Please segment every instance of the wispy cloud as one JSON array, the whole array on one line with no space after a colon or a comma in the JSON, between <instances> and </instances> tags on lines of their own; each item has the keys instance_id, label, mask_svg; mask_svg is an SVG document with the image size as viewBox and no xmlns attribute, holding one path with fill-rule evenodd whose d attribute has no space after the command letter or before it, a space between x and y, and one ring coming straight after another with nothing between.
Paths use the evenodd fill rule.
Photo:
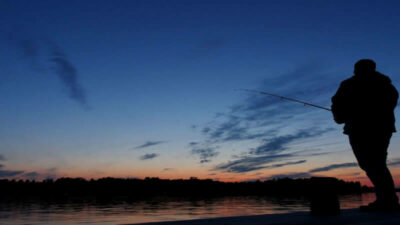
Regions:
<instances>
[{"instance_id":1,"label":"wispy cloud","mask_svg":"<svg viewBox=\"0 0 400 225\"><path fill-rule=\"evenodd\" d=\"M400 158L395 158L397 159L393 159L389 160L388 165L391 166L396 166L400 165Z\"/></svg>"},{"instance_id":2,"label":"wispy cloud","mask_svg":"<svg viewBox=\"0 0 400 225\"><path fill-rule=\"evenodd\" d=\"M323 167L316 168L309 171L310 173L323 172L329 171L334 169L343 168L356 167L359 165L356 163L342 163L340 164L333 164Z\"/></svg>"},{"instance_id":3,"label":"wispy cloud","mask_svg":"<svg viewBox=\"0 0 400 225\"><path fill-rule=\"evenodd\" d=\"M304 178L311 177L311 174L306 172L300 172L296 173L292 173L282 174L277 174L269 177L266 179L273 179L290 178L294 179L299 178Z\"/></svg>"},{"instance_id":4,"label":"wispy cloud","mask_svg":"<svg viewBox=\"0 0 400 225\"><path fill-rule=\"evenodd\" d=\"M253 171L263 169L267 167L266 163L267 164L273 163L285 159L291 158L295 156L294 154L276 154L276 155L254 156L244 156L236 160L230 161L226 163L218 164L220 165L215 166L214 170L217 170L226 172L237 173L241 173Z\"/></svg>"},{"instance_id":5,"label":"wispy cloud","mask_svg":"<svg viewBox=\"0 0 400 225\"><path fill-rule=\"evenodd\" d=\"M51 167L49 168L48 168L40 174L38 176L40 175L40 177L45 177L45 179L56 179L57 177L57 171L60 169L56 167Z\"/></svg>"},{"instance_id":6,"label":"wispy cloud","mask_svg":"<svg viewBox=\"0 0 400 225\"><path fill-rule=\"evenodd\" d=\"M82 85L79 82L79 73L76 67L67 56L60 46L58 46L55 42L49 41L39 41L25 34L13 34L11 38L16 48L25 60L29 62L34 72L53 72L58 75L59 78L66 89L69 97L73 100L77 102L82 106L86 108L88 107L86 92ZM46 58L49 60L44 60L41 58Z\"/></svg>"},{"instance_id":7,"label":"wispy cloud","mask_svg":"<svg viewBox=\"0 0 400 225\"><path fill-rule=\"evenodd\" d=\"M306 160L301 160L297 161L291 161L283 163L270 165L271 166L267 166L264 168L277 168L286 166L290 165L294 165L306 163L308 161Z\"/></svg>"},{"instance_id":8,"label":"wispy cloud","mask_svg":"<svg viewBox=\"0 0 400 225\"><path fill-rule=\"evenodd\" d=\"M211 161L211 159L215 157L219 154L214 148L209 147L207 148L198 148L192 149L192 154L197 155L200 157L200 163L207 163Z\"/></svg>"},{"instance_id":9,"label":"wispy cloud","mask_svg":"<svg viewBox=\"0 0 400 225\"><path fill-rule=\"evenodd\" d=\"M1 169L5 167L4 166L3 164L0 164L0 178L3 178L16 176L21 174L25 172L22 170L9 170ZM0 161L4 161L6 160L4 156L0 154Z\"/></svg>"},{"instance_id":10,"label":"wispy cloud","mask_svg":"<svg viewBox=\"0 0 400 225\"><path fill-rule=\"evenodd\" d=\"M22 174L25 172L21 170L0 170L0 178L11 177Z\"/></svg>"},{"instance_id":11,"label":"wispy cloud","mask_svg":"<svg viewBox=\"0 0 400 225\"><path fill-rule=\"evenodd\" d=\"M254 174L251 175L254 176L259 176L263 174L262 172L258 172Z\"/></svg>"},{"instance_id":12,"label":"wispy cloud","mask_svg":"<svg viewBox=\"0 0 400 225\"><path fill-rule=\"evenodd\" d=\"M159 155L155 153L149 153L147 154L146 154L140 157L141 160L147 160L155 158Z\"/></svg>"},{"instance_id":13,"label":"wispy cloud","mask_svg":"<svg viewBox=\"0 0 400 225\"><path fill-rule=\"evenodd\" d=\"M249 162L237 164L229 165L225 169L224 167L220 165L220 168L217 167L218 170L222 169L228 172L242 173L263 169L269 169L283 167L293 165L302 164L307 162L307 160L291 161L276 164L264 165L265 164L269 162L263 162L259 160L261 157L255 157L250 160L249 161ZM259 176L263 173L258 173ZM266 157L262 157L263 158L265 158ZM285 158L287 157L282 157Z\"/></svg>"},{"instance_id":14,"label":"wispy cloud","mask_svg":"<svg viewBox=\"0 0 400 225\"><path fill-rule=\"evenodd\" d=\"M2 164L0 164L0 178L14 177L15 176L23 174L25 172L22 170L11 170L3 169L5 166ZM5 161L5 157L4 156L0 154L0 161Z\"/></svg>"},{"instance_id":15,"label":"wispy cloud","mask_svg":"<svg viewBox=\"0 0 400 225\"><path fill-rule=\"evenodd\" d=\"M193 142L192 142L188 145L192 147L191 154L194 155L199 156L200 159L200 163L206 163L211 162L211 159L215 157L220 153L215 150L219 147L213 147L209 145L205 144L200 144Z\"/></svg>"},{"instance_id":16,"label":"wispy cloud","mask_svg":"<svg viewBox=\"0 0 400 225\"><path fill-rule=\"evenodd\" d=\"M36 179L38 178L40 174L36 172L31 172L23 174L24 178L25 176L26 178L31 180Z\"/></svg>"},{"instance_id":17,"label":"wispy cloud","mask_svg":"<svg viewBox=\"0 0 400 225\"><path fill-rule=\"evenodd\" d=\"M299 66L293 70L278 76L271 76L265 79L257 89L270 91L277 94L313 102L313 103L325 105L329 104L330 95L336 87L338 83L337 77L332 73L327 73L325 69L315 63L310 63L310 64ZM310 108L304 107L295 103L284 101L278 98L253 93L255 94L249 94L245 101L236 105L233 109L234 112L247 114L249 119L264 120L268 120L280 118L291 118L300 114L307 113ZM273 118L265 117L266 115L274 117Z\"/></svg>"},{"instance_id":18,"label":"wispy cloud","mask_svg":"<svg viewBox=\"0 0 400 225\"><path fill-rule=\"evenodd\" d=\"M341 168L358 168L358 164L354 162L347 162L349 163L332 164L322 167L315 168L310 170L307 172L301 172L282 174L277 174L264 178L260 178L263 179L269 179L290 178L303 178L312 176L315 173L321 172L325 172ZM388 165L395 166L400 165L400 159L396 158L398 159L392 159L388 164ZM299 160L301 161L293 162L283 163L282 162L282 166L294 164L301 163L306 160ZM354 172L356 173L346 174L348 176L357 176L361 174L360 172ZM280 164L274 164L276 165L272 165L268 168L278 167L281 166ZM354 177L357 179L365 179L365 177ZM266 168L268 167L263 167Z\"/></svg>"},{"instance_id":19,"label":"wispy cloud","mask_svg":"<svg viewBox=\"0 0 400 225\"><path fill-rule=\"evenodd\" d=\"M159 145L165 143L165 141L148 141L143 144L135 147L133 148L135 149L140 149L147 148L152 146Z\"/></svg>"},{"instance_id":20,"label":"wispy cloud","mask_svg":"<svg viewBox=\"0 0 400 225\"><path fill-rule=\"evenodd\" d=\"M19 35L21 36L18 36L15 32L11 35L10 33L9 37L11 41L15 46L18 52L22 57L29 65L32 70L36 72L45 72L45 70L44 66L40 62L41 50L39 45L37 41L34 41L31 37Z\"/></svg>"},{"instance_id":21,"label":"wispy cloud","mask_svg":"<svg viewBox=\"0 0 400 225\"><path fill-rule=\"evenodd\" d=\"M57 167L50 167L52 168L48 168L46 171L51 173L55 173L58 169Z\"/></svg>"},{"instance_id":22,"label":"wispy cloud","mask_svg":"<svg viewBox=\"0 0 400 225\"><path fill-rule=\"evenodd\" d=\"M242 124L244 118L239 117L235 116L230 116L228 120L219 124L215 127L207 126L203 128L202 133L207 136L210 141L217 142L239 141L248 140L252 140L261 138L271 134L276 130L258 131L252 131L252 128L246 124Z\"/></svg>"},{"instance_id":23,"label":"wispy cloud","mask_svg":"<svg viewBox=\"0 0 400 225\"><path fill-rule=\"evenodd\" d=\"M310 170L307 172L300 172L284 174L277 174L266 178L266 179L270 179L287 178L285 177L292 178L297 178L308 177L312 176L313 173L324 172L336 169L343 168L349 168L356 167L359 165L356 163L352 162L350 163L332 164L322 167L315 168Z\"/></svg>"},{"instance_id":24,"label":"wispy cloud","mask_svg":"<svg viewBox=\"0 0 400 225\"><path fill-rule=\"evenodd\" d=\"M286 161L293 158L317 156L327 153L308 153L304 154L304 151L290 152L286 153L289 148L289 144L293 143L300 140L316 137L330 131L330 129L321 130L317 128L312 128L309 130L298 130L295 134L281 135L277 135L267 139L263 139L258 147L254 148L250 148L248 152L241 156L238 156L238 159L217 165L213 170L220 170L233 173L242 173L264 169L281 167L298 164L306 163L306 160L292 161ZM270 164L278 161L284 161L283 163L275 164Z\"/></svg>"},{"instance_id":25,"label":"wispy cloud","mask_svg":"<svg viewBox=\"0 0 400 225\"><path fill-rule=\"evenodd\" d=\"M247 95L245 99L230 107L227 112L217 114L215 118L204 126L200 126L201 132L204 136L205 140L196 144L212 146L217 144L221 146L229 142L258 143L256 147L250 146L232 160L218 165L212 169L228 172L240 173L270 168L274 168L306 163L302 154L294 153L294 145L306 140L313 140L334 130L329 123L320 123L322 117L326 121L326 113L290 102L264 95L243 92ZM286 73L274 76L269 76L255 89L264 90L286 96L300 99L325 106L330 104L330 98L340 81L331 73L314 62L300 67ZM326 153L306 154L310 157ZM293 161L293 157L298 159Z\"/></svg>"},{"instance_id":26,"label":"wispy cloud","mask_svg":"<svg viewBox=\"0 0 400 225\"><path fill-rule=\"evenodd\" d=\"M195 146L200 143L196 142L189 142L189 146L192 146L190 147Z\"/></svg>"},{"instance_id":27,"label":"wispy cloud","mask_svg":"<svg viewBox=\"0 0 400 225\"><path fill-rule=\"evenodd\" d=\"M46 175L45 179L52 180L57 179L57 176L54 174L49 174L47 175Z\"/></svg>"},{"instance_id":28,"label":"wispy cloud","mask_svg":"<svg viewBox=\"0 0 400 225\"><path fill-rule=\"evenodd\" d=\"M28 39L21 39L16 41L17 46L19 47L23 56L23 57L30 58L34 58L38 57L38 51L39 53L38 47L32 40Z\"/></svg>"},{"instance_id":29,"label":"wispy cloud","mask_svg":"<svg viewBox=\"0 0 400 225\"><path fill-rule=\"evenodd\" d=\"M87 99L85 91L78 81L78 72L76 68L63 51L57 46L53 44L49 61L53 63L53 70L59 77L68 91L69 97L79 103L83 106L87 107Z\"/></svg>"},{"instance_id":30,"label":"wispy cloud","mask_svg":"<svg viewBox=\"0 0 400 225\"><path fill-rule=\"evenodd\" d=\"M279 152L281 152L288 149L287 145L295 141L319 136L331 130L332 129L319 130L321 129L315 128L313 129L296 131L298 132L294 134L283 135L279 136L275 136L269 139L265 139L263 144L254 149L253 149L249 152L252 154L258 155L263 154L271 154Z\"/></svg>"}]
</instances>

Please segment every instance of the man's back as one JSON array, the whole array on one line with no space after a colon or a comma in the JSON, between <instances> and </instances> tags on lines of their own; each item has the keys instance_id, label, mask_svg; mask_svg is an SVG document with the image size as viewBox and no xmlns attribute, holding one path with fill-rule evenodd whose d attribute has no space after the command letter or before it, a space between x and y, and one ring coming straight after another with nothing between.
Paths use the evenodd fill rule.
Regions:
<instances>
[{"instance_id":1,"label":"man's back","mask_svg":"<svg viewBox=\"0 0 400 225\"><path fill-rule=\"evenodd\" d=\"M376 72L369 74L364 74L356 75L342 82L338 91L332 99L332 109L335 119L338 123L345 123L344 132L347 134L354 132L395 132L395 128L394 124L395 120L393 111L396 106L398 97L398 92L391 83L390 78L378 72Z\"/></svg>"}]
</instances>

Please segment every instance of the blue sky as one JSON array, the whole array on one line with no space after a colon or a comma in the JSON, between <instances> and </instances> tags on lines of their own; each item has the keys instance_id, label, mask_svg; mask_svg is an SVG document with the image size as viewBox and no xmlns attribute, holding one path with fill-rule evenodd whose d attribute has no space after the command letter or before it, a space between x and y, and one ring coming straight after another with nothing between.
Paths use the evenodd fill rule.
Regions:
<instances>
[{"instance_id":1,"label":"blue sky","mask_svg":"<svg viewBox=\"0 0 400 225\"><path fill-rule=\"evenodd\" d=\"M284 175L293 176L326 175L365 181L363 173L353 164L355 160L340 126L334 123L329 112L250 93L234 91L239 88L259 89L307 101L329 107L331 98L342 80L352 75L353 64L362 57L376 60L378 70L390 76L395 86L399 87L400 17L397 11L399 4L395 1L60 1L2 1L0 3L0 65L2 69L0 83L0 176L17 178L32 177L39 179L64 176L100 177L104 176L131 177L157 176L165 178L186 178L192 176L225 180L262 179ZM398 149L400 140L395 133L390 150L390 158L397 182L400 172L396 166L400 155Z\"/></svg>"}]
</instances>

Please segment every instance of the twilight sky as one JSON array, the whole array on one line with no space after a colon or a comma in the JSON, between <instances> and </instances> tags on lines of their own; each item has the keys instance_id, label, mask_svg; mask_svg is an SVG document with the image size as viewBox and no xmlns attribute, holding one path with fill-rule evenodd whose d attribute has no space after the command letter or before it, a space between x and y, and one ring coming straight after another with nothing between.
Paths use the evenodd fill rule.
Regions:
<instances>
[{"instance_id":1,"label":"twilight sky","mask_svg":"<svg viewBox=\"0 0 400 225\"><path fill-rule=\"evenodd\" d=\"M362 58L375 59L379 71L390 76L395 86L400 88L400 18L398 1L277 1L93 1L19 1L0 0L0 178L46 179L64 176L94 178L109 176L117 177L206 178L234 181L283 177L334 176L347 180L357 180L368 185L368 181L357 165L341 126L335 124L329 112L261 95L234 90L242 88L258 89L307 101L329 107L331 98L341 81L351 76L354 62ZM389 151L389 163L397 185L400 185L400 135L394 134Z\"/></svg>"}]
</instances>

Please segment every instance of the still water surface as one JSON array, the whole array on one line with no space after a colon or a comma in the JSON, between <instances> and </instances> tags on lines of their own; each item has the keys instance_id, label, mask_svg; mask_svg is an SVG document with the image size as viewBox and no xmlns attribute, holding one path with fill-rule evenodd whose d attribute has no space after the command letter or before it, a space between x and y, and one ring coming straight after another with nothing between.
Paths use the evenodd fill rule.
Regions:
<instances>
[{"instance_id":1,"label":"still water surface","mask_svg":"<svg viewBox=\"0 0 400 225\"><path fill-rule=\"evenodd\" d=\"M20 203L0 203L0 224L9 225L27 224L43 225L47 224L56 225L89 224L102 225L136 223L193 219L245 215L274 214L292 212L305 211L309 211L309 202L304 198L251 197L220 197L222 198L202 199L155 198L151 200L141 201L116 201L104 203L96 202L92 201L88 202L83 202L53 203L36 201ZM374 194L370 193L365 193L361 195L350 195L340 196L341 209L355 208L375 200Z\"/></svg>"}]
</instances>

